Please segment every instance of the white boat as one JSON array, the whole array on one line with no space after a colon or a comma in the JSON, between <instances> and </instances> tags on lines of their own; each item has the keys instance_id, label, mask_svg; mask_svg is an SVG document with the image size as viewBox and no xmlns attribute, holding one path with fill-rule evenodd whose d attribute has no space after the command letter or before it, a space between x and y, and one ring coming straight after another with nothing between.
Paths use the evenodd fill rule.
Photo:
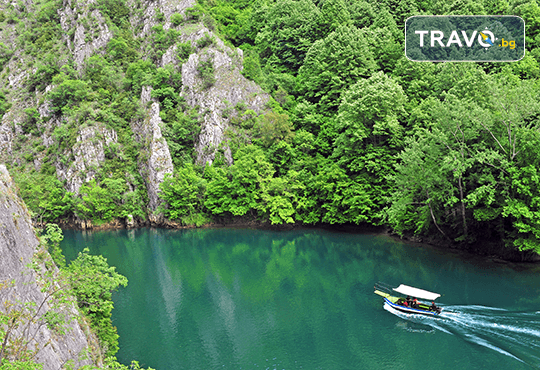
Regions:
<instances>
[{"instance_id":1,"label":"white boat","mask_svg":"<svg viewBox=\"0 0 540 370\"><path fill-rule=\"evenodd\" d=\"M441 296L440 294L431 292L421 289L402 284L396 288L392 288L382 283L377 283L375 286L375 294L383 297L385 302L386 303L393 308L403 312L433 316L437 316L441 313L442 308L435 305L434 301ZM427 304L418 300L418 299L430 301L433 303L431 304ZM397 296L393 295L392 291L402 294L402 296ZM408 298L404 298L405 295Z\"/></svg>"}]
</instances>

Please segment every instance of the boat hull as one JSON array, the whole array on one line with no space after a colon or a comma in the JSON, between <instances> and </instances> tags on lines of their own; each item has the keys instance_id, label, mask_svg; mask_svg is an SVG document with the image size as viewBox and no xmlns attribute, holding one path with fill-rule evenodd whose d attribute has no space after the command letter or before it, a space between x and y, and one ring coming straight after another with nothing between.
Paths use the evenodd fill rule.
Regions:
<instances>
[{"instance_id":1,"label":"boat hull","mask_svg":"<svg viewBox=\"0 0 540 370\"><path fill-rule=\"evenodd\" d=\"M387 298L385 296L384 300L388 305L397 310L407 313L417 314L421 314L429 316L439 316L440 314L439 312L413 308L407 307L394 303Z\"/></svg>"}]
</instances>

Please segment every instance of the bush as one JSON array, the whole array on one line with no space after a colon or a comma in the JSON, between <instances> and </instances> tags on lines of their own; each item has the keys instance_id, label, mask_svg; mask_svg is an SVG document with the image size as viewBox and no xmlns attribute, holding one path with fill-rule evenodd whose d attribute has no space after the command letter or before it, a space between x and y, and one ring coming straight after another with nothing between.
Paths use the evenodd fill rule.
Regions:
<instances>
[{"instance_id":1,"label":"bush","mask_svg":"<svg viewBox=\"0 0 540 370\"><path fill-rule=\"evenodd\" d=\"M255 82L260 83L261 73L262 75L259 57L258 52L250 50L245 55L243 61L243 66L242 75L247 78Z\"/></svg>"},{"instance_id":2,"label":"bush","mask_svg":"<svg viewBox=\"0 0 540 370\"><path fill-rule=\"evenodd\" d=\"M155 74L156 67L151 61L138 60L128 66L126 73L127 84L131 86L132 91L137 95L140 95L143 85L150 85L154 72Z\"/></svg>"},{"instance_id":3,"label":"bush","mask_svg":"<svg viewBox=\"0 0 540 370\"><path fill-rule=\"evenodd\" d=\"M51 84L53 77L59 73L60 69L56 63L56 57L51 53L44 55L38 63L36 72L28 78L28 87L31 91L33 90L44 91L47 86Z\"/></svg>"},{"instance_id":4,"label":"bush","mask_svg":"<svg viewBox=\"0 0 540 370\"><path fill-rule=\"evenodd\" d=\"M13 51L0 41L0 71L3 70L4 65L10 60L13 54Z\"/></svg>"},{"instance_id":5,"label":"bush","mask_svg":"<svg viewBox=\"0 0 540 370\"><path fill-rule=\"evenodd\" d=\"M32 134L38 136L39 134L37 123L40 117L39 113L36 108L31 107L33 108L28 108L24 110L26 117L21 126L22 129L25 134L31 133Z\"/></svg>"},{"instance_id":6,"label":"bush","mask_svg":"<svg viewBox=\"0 0 540 370\"><path fill-rule=\"evenodd\" d=\"M194 7L186 9L185 12L186 20L198 21L201 17L202 17L203 13L202 9L198 4L194 6Z\"/></svg>"},{"instance_id":7,"label":"bush","mask_svg":"<svg viewBox=\"0 0 540 370\"><path fill-rule=\"evenodd\" d=\"M122 64L126 63L130 63L136 60L138 56L137 51L130 45L122 37L118 37L110 40L107 46L108 52L110 57L114 60L118 61Z\"/></svg>"},{"instance_id":8,"label":"bush","mask_svg":"<svg viewBox=\"0 0 540 370\"><path fill-rule=\"evenodd\" d=\"M1 91L0 89L0 117L11 107L11 103L9 103L6 99L4 91Z\"/></svg>"},{"instance_id":9,"label":"bush","mask_svg":"<svg viewBox=\"0 0 540 370\"><path fill-rule=\"evenodd\" d=\"M213 59L208 59L210 60L199 62L197 69L201 78L203 82L203 89L207 89L213 86L216 80L214 72Z\"/></svg>"},{"instance_id":10,"label":"bush","mask_svg":"<svg viewBox=\"0 0 540 370\"><path fill-rule=\"evenodd\" d=\"M176 13L172 15L171 16L170 21L174 26L178 26L184 22L184 18L181 14L177 13Z\"/></svg>"},{"instance_id":11,"label":"bush","mask_svg":"<svg viewBox=\"0 0 540 370\"><path fill-rule=\"evenodd\" d=\"M86 99L90 91L87 82L80 80L65 80L48 94L52 104L52 110L56 113L64 112L64 108L70 108Z\"/></svg>"},{"instance_id":12,"label":"bush","mask_svg":"<svg viewBox=\"0 0 540 370\"><path fill-rule=\"evenodd\" d=\"M153 32L152 37L154 45L153 50L152 48L153 53L152 57L155 59L161 58L164 52L174 44L180 34L180 32L172 28L164 31L162 24L159 24L151 28Z\"/></svg>"},{"instance_id":13,"label":"bush","mask_svg":"<svg viewBox=\"0 0 540 370\"><path fill-rule=\"evenodd\" d=\"M177 53L178 57L181 62L182 63L186 61L189 57L192 52L194 51L190 40L189 42L182 43L178 43L177 48Z\"/></svg>"},{"instance_id":14,"label":"bush","mask_svg":"<svg viewBox=\"0 0 540 370\"><path fill-rule=\"evenodd\" d=\"M107 15L116 26L121 28L123 22L128 22L130 11L126 5L125 1L121 0L99 0L99 9Z\"/></svg>"},{"instance_id":15,"label":"bush","mask_svg":"<svg viewBox=\"0 0 540 370\"><path fill-rule=\"evenodd\" d=\"M207 33L206 33L204 37L196 41L197 42L197 46L202 49L203 48L207 46L209 46L215 43L215 39Z\"/></svg>"}]
</instances>

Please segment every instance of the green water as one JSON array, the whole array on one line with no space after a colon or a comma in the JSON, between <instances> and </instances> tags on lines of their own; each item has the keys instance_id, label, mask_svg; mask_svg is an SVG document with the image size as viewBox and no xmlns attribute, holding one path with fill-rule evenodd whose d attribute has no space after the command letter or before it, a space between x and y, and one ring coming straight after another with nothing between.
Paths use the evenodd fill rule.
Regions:
<instances>
[{"instance_id":1,"label":"green water","mask_svg":"<svg viewBox=\"0 0 540 370\"><path fill-rule=\"evenodd\" d=\"M126 364L135 359L158 370L195 369L320 369L331 370L360 369L527 369L540 367L540 270L530 268L518 272L503 265L482 263L436 250L399 243L384 237L313 230L273 231L245 229L218 229L184 230L139 229L101 232L66 231L62 247L69 261L86 246L93 253L104 255L112 266L129 278L129 285L114 294L113 320L120 336L119 360ZM403 283L442 293L440 301L445 309L442 318L419 317L394 313L383 307L382 298L373 294L373 286L379 280L396 286Z\"/></svg>"}]
</instances>

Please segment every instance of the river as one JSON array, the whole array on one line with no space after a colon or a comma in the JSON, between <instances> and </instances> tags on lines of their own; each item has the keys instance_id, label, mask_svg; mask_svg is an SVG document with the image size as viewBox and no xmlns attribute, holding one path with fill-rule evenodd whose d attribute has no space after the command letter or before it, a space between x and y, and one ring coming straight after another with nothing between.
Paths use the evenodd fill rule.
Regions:
<instances>
[{"instance_id":1,"label":"river","mask_svg":"<svg viewBox=\"0 0 540 370\"><path fill-rule=\"evenodd\" d=\"M92 254L101 254L129 280L128 286L114 293L113 321L120 334L118 360L127 364L134 359L157 370L260 369L272 370L313 369L336 370L359 369L527 369L540 368L540 271L537 267L514 268L440 250L401 243L384 236L333 232L311 229L280 231L229 228L180 230L144 229L92 232L66 230L62 248L69 262L86 246ZM444 310L440 318L422 317L398 313L383 305L382 298L373 293L373 286L378 280L396 286L403 283L443 294L439 300Z\"/></svg>"}]
</instances>

